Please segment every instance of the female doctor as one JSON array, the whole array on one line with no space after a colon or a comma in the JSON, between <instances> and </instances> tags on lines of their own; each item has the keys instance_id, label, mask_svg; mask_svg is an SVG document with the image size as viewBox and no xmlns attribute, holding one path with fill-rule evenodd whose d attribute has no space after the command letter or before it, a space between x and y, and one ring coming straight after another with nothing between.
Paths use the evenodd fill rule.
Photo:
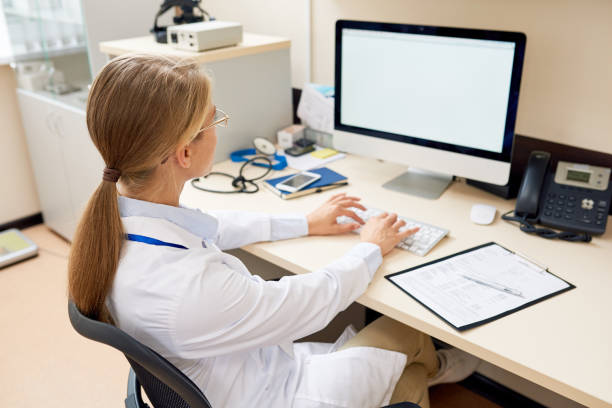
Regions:
<instances>
[{"instance_id":1,"label":"female doctor","mask_svg":"<svg viewBox=\"0 0 612 408\"><path fill-rule=\"evenodd\" d=\"M228 117L212 104L210 80L193 63L149 55L125 55L110 61L94 80L88 99L87 122L90 135L106 165L101 183L92 196L80 222L71 250L69 265L69 295L84 314L113 324L164 356L198 385L215 407L375 407L398 401L412 401L428 407L427 384L460 380L474 370L473 361L454 349L436 353L429 337L383 316L356 334L348 328L335 344L292 342L321 329L364 292L386 253L415 230L399 231L405 223L390 213L369 220L362 228L361 242L326 267L310 273L269 282L251 274L242 261L222 251L261 241L346 233L364 222L348 208L362 208L358 198L337 194L308 215L272 215L232 211L202 212L178 206L184 182L210 172L217 140L216 127L227 124ZM336 218L342 214L356 220L350 225L337 225Z\"/></svg>"}]
</instances>

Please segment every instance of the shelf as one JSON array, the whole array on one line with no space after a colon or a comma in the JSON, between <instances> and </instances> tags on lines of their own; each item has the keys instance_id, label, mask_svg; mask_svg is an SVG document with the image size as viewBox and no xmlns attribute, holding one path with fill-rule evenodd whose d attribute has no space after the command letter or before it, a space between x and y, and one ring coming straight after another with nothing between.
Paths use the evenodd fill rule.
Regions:
<instances>
[{"instance_id":1,"label":"shelf","mask_svg":"<svg viewBox=\"0 0 612 408\"><path fill-rule=\"evenodd\" d=\"M86 46L84 45L71 46L60 48L49 49L45 51L41 50L37 51L27 52L20 53L9 56L9 62L15 62L28 61L37 59L50 58L54 58L59 56L70 55L86 52L87 50ZM0 63L2 60L0 58Z\"/></svg>"},{"instance_id":2,"label":"shelf","mask_svg":"<svg viewBox=\"0 0 612 408\"><path fill-rule=\"evenodd\" d=\"M128 53L137 52L161 55L167 55L188 58L193 58L200 63L207 63L215 61L223 60L275 50L286 49L290 47L290 41L284 38L247 33L243 34L243 42L235 46L199 52L180 50L173 47L172 45L157 43L152 36L141 37L112 41L100 42L100 51L105 54L112 56L116 56Z\"/></svg>"},{"instance_id":3,"label":"shelf","mask_svg":"<svg viewBox=\"0 0 612 408\"><path fill-rule=\"evenodd\" d=\"M82 20L77 17L72 17L59 13L55 15L49 12L38 15L30 13L15 9L5 8L4 13L11 16L20 17L29 19L50 21L55 22L81 25L83 24Z\"/></svg>"}]
</instances>

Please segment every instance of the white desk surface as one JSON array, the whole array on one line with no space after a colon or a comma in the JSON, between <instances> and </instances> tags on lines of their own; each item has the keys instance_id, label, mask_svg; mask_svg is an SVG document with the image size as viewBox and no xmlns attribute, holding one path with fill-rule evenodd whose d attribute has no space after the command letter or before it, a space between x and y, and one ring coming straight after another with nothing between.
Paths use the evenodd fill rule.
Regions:
<instances>
[{"instance_id":1,"label":"white desk surface","mask_svg":"<svg viewBox=\"0 0 612 408\"><path fill-rule=\"evenodd\" d=\"M612 226L608 226L606 234L587 244L554 241L524 234L517 227L499 219L499 214L514 208L514 200L504 200L461 182L456 182L437 200L428 200L383 189L382 184L404 171L404 167L371 159L349 156L328 166L349 178L348 186L284 202L262 186L258 193L225 195L196 191L188 182L181 198L182 204L203 209L230 209L282 213L296 212L307 213L331 195L344 192L361 197L366 204L449 229L450 233L424 258L396 248L387 256L366 293L358 299L360 303L444 341L531 381L590 407L612 407L612 326L609 314L612 310ZM577 288L485 325L460 333L456 331L385 279L384 275L424 263L490 241L495 241L548 267L551 272L574 284ZM325 266L360 241L356 234L331 237L309 237L284 241L260 243L248 246L244 250L295 273L304 273ZM474 225L469 218L471 205L478 202L497 206L498 213L493 224L486 226ZM214 171L224 171L237 175L240 165L227 161L215 165ZM225 189L229 184L229 179L215 176L214 185ZM280 171L267 177L279 176Z\"/></svg>"}]
</instances>

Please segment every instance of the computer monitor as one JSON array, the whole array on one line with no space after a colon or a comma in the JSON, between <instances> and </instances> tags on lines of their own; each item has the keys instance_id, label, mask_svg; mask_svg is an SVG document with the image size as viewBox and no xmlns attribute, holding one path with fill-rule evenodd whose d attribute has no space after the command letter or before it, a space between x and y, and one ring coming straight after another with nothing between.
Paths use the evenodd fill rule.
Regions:
<instances>
[{"instance_id":1,"label":"computer monitor","mask_svg":"<svg viewBox=\"0 0 612 408\"><path fill-rule=\"evenodd\" d=\"M508 182L526 38L523 33L413 25L339 20L336 25L334 146L339 150L404 164L410 167L408 172L384 185L388 188L437 199L455 175L502 186Z\"/></svg>"}]
</instances>

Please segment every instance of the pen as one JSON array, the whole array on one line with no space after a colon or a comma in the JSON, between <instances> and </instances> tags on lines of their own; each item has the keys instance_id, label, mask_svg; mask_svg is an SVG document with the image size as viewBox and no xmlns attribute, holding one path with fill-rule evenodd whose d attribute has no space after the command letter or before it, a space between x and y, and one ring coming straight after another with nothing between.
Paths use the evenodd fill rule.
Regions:
<instances>
[{"instance_id":1,"label":"pen","mask_svg":"<svg viewBox=\"0 0 612 408\"><path fill-rule=\"evenodd\" d=\"M494 282L485 281L480 278L476 278L466 275L460 275L464 278L479 284L516 296L524 298L521 292L515 289L510 288Z\"/></svg>"}]
</instances>

